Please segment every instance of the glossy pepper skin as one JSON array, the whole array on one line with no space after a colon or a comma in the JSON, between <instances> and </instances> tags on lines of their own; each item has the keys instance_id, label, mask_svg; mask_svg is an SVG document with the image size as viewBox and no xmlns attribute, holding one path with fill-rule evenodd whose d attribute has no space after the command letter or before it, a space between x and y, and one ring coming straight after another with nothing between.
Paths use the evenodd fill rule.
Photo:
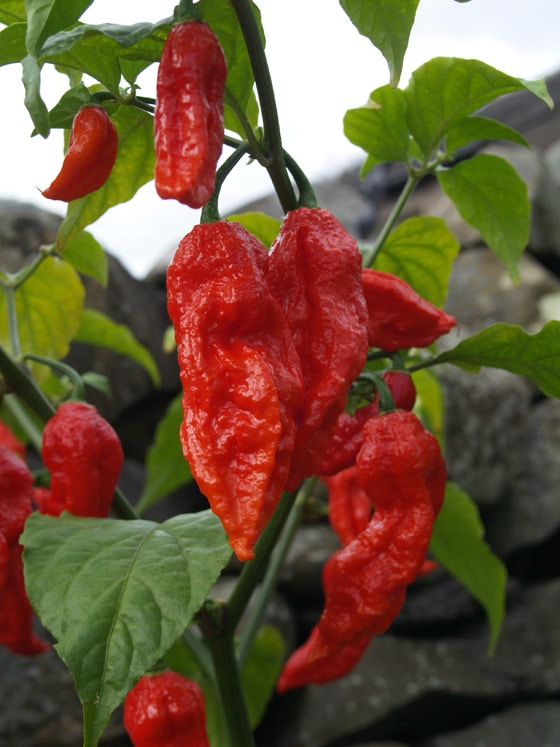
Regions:
<instances>
[{"instance_id":1,"label":"glossy pepper skin","mask_svg":"<svg viewBox=\"0 0 560 747\"><path fill-rule=\"evenodd\" d=\"M33 632L33 612L25 590L22 557L23 548L19 543L19 538L23 530L26 519L32 511L33 487L33 478L24 461L12 451L0 445L0 643L15 653L22 655L37 655L50 648Z\"/></svg>"},{"instance_id":2,"label":"glossy pepper skin","mask_svg":"<svg viewBox=\"0 0 560 747\"><path fill-rule=\"evenodd\" d=\"M167 670L161 673L143 676L126 696L124 704L124 724L134 747L210 747L206 730L206 718L204 697L200 686L195 682L174 671Z\"/></svg>"},{"instance_id":3,"label":"glossy pepper skin","mask_svg":"<svg viewBox=\"0 0 560 747\"><path fill-rule=\"evenodd\" d=\"M187 21L174 25L165 43L158 70L156 107L154 117L155 149L156 153L155 184L158 195L164 199L174 199L193 208L199 208L207 202L214 190L216 166L222 151L224 131L223 116L223 101L227 70L225 58L217 37L206 23L195 21Z\"/></svg>"},{"instance_id":4,"label":"glossy pepper skin","mask_svg":"<svg viewBox=\"0 0 560 747\"><path fill-rule=\"evenodd\" d=\"M394 275L369 268L362 268L363 287L369 315L368 334L369 346L392 352L413 347L424 347L431 344L457 324L455 319L419 296L408 283Z\"/></svg>"},{"instance_id":5,"label":"glossy pepper skin","mask_svg":"<svg viewBox=\"0 0 560 747\"><path fill-rule=\"evenodd\" d=\"M303 382L299 360L290 330L279 305L269 291L266 276L268 252L260 241L237 223L221 221L196 226L181 242L167 270L168 311L174 326L183 391L183 419L180 434L183 450L199 487L222 522L238 560L248 560L254 556L254 544L278 503L288 475L296 434L294 414L302 408Z\"/></svg>"},{"instance_id":6,"label":"glossy pepper skin","mask_svg":"<svg viewBox=\"0 0 560 747\"><path fill-rule=\"evenodd\" d=\"M64 510L77 516L90 517L104 517L108 515L112 499L122 467L124 457L119 438L110 424L89 404L70 400L60 405L55 414L46 424L43 433L42 456L45 466L51 473L50 491L36 491L35 500L41 513L57 516Z\"/></svg>"},{"instance_id":7,"label":"glossy pepper skin","mask_svg":"<svg viewBox=\"0 0 560 747\"><path fill-rule=\"evenodd\" d=\"M321 683L345 674L356 662L372 637L385 631L402 608L407 587L425 568L424 564L434 521L443 501L446 479L445 463L436 439L426 431L414 414L403 410L397 410L369 419L364 428L364 442L357 456L356 465L362 488L376 507L371 520L358 536L331 557L324 566L323 577L325 600L324 610L304 647L304 654L295 652L285 665L278 684L280 692L310 682Z\"/></svg>"},{"instance_id":8,"label":"glossy pepper skin","mask_svg":"<svg viewBox=\"0 0 560 747\"><path fill-rule=\"evenodd\" d=\"M89 105L80 109L74 118L70 134L69 145L60 172L48 188L42 191L43 196L49 199L69 202L86 196L103 186L109 177L116 159L118 148L118 135L115 127L106 111L99 106Z\"/></svg>"},{"instance_id":9,"label":"glossy pepper skin","mask_svg":"<svg viewBox=\"0 0 560 747\"><path fill-rule=\"evenodd\" d=\"M271 249L268 276L271 289L281 306L290 328L301 363L305 386L303 409L299 417L294 455L286 490L296 490L303 478L316 473L333 435L339 416L344 409L351 384L364 367L368 351L367 334L368 315L361 281L361 255L356 242L329 211L319 208L301 208L288 212Z\"/></svg>"}]
</instances>

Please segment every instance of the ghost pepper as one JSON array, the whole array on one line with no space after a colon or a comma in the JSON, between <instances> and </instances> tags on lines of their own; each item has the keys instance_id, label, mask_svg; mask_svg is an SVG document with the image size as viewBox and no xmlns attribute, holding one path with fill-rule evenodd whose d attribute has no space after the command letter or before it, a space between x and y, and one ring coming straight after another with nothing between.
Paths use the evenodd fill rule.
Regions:
<instances>
[{"instance_id":1,"label":"ghost pepper","mask_svg":"<svg viewBox=\"0 0 560 747\"><path fill-rule=\"evenodd\" d=\"M193 208L199 208L207 202L214 190L216 166L222 150L224 133L223 114L223 101L227 70L225 58L217 37L206 23L195 21L187 21L174 25L165 43L158 70L156 107L154 117L155 149L156 153L155 184L158 195L164 199L175 199Z\"/></svg>"},{"instance_id":2,"label":"ghost pepper","mask_svg":"<svg viewBox=\"0 0 560 747\"><path fill-rule=\"evenodd\" d=\"M369 317L368 332L369 346L390 352L413 347L426 347L458 324L454 318L419 296L407 282L392 274L364 267L362 271L363 286Z\"/></svg>"},{"instance_id":3,"label":"ghost pepper","mask_svg":"<svg viewBox=\"0 0 560 747\"><path fill-rule=\"evenodd\" d=\"M372 637L386 631L403 605L407 588L425 568L424 564L434 521L443 501L446 479L445 463L436 439L426 431L413 413L403 410L395 410L368 420L364 427L364 442L357 456L356 465L362 487L374 506L373 517L357 537L331 556L323 570L325 605L322 615L304 646L304 656L299 648L288 660L279 679L278 688L281 692L308 682L321 683L342 675L352 668Z\"/></svg>"},{"instance_id":4,"label":"ghost pepper","mask_svg":"<svg viewBox=\"0 0 560 747\"><path fill-rule=\"evenodd\" d=\"M271 249L268 276L272 292L280 304L289 325L302 366L305 388L303 408L299 417L293 461L286 489L295 490L302 479L316 473L333 435L339 415L343 412L351 384L361 371L365 363L368 349L367 338L368 317L361 281L361 255L356 242L329 211L319 208L300 208L287 213Z\"/></svg>"},{"instance_id":5,"label":"ghost pepper","mask_svg":"<svg viewBox=\"0 0 560 747\"><path fill-rule=\"evenodd\" d=\"M269 291L266 276L268 253L263 244L238 223L220 221L215 223L198 225L182 240L169 266L167 274L168 309L175 331L183 392L183 419L180 435L184 453L199 487L222 522L234 551L240 560L252 559L254 544L277 505L289 473L296 432L294 416L302 408L303 384L300 362L289 327L278 303Z\"/></svg>"},{"instance_id":6,"label":"ghost pepper","mask_svg":"<svg viewBox=\"0 0 560 747\"><path fill-rule=\"evenodd\" d=\"M206 730L206 717L204 697L200 686L195 682L174 671L167 670L157 674L143 676L126 696L124 704L124 725L134 747L210 747Z\"/></svg>"}]
</instances>

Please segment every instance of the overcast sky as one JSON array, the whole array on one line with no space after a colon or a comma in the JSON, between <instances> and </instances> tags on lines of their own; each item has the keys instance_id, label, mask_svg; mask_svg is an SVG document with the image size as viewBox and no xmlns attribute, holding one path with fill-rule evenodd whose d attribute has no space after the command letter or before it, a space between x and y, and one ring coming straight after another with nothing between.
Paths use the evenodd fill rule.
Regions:
<instances>
[{"instance_id":1,"label":"overcast sky","mask_svg":"<svg viewBox=\"0 0 560 747\"><path fill-rule=\"evenodd\" d=\"M344 140L341 121L346 109L363 104L371 90L389 81L385 61L366 39L360 37L335 0L258 0L267 39L267 52L277 99L285 148L296 158L312 180L333 174L362 159L362 152ZM560 0L472 0L466 4L450 0L421 0L405 63L402 85L406 85L410 72L432 56L447 55L478 58L509 74L532 79L560 70ZM3 101L0 147L0 198L15 198L63 215L63 205L44 199L37 188L45 188L54 177L62 156L62 140L56 132L47 140L37 137L30 139L31 124L24 107L19 64L0 68L0 85ZM199 213L172 201L159 200L151 182L130 202L112 209L89 230L137 276L142 277L196 223ZM133 3L119 3L114 0L95 0L82 19L89 23L154 21L171 14L174 3L137 0ZM223 212L233 211L247 201L271 191L265 172L255 164L241 166L223 189L220 205ZM55 103L67 81L62 76L52 75L42 88L49 107ZM154 70L142 80L144 95L154 95Z\"/></svg>"}]
</instances>

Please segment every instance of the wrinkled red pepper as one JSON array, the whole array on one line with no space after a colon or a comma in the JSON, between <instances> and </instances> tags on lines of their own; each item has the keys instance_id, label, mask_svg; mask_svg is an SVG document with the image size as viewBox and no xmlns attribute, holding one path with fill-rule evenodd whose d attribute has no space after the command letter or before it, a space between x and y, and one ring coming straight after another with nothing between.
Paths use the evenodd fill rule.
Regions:
<instances>
[{"instance_id":1,"label":"wrinkled red pepper","mask_svg":"<svg viewBox=\"0 0 560 747\"><path fill-rule=\"evenodd\" d=\"M404 410L396 410L368 420L364 427L364 442L357 456L356 465L362 487L375 507L372 519L359 535L331 557L325 565L323 573L325 608L307 643L304 656L296 651L287 662L279 679L278 688L281 692L308 682L321 683L345 673L354 665L372 637L385 631L399 612L404 602L407 587L425 568L424 564L434 521L443 501L446 479L445 463L436 438L426 431L414 414Z\"/></svg>"},{"instance_id":2,"label":"wrinkled red pepper","mask_svg":"<svg viewBox=\"0 0 560 747\"><path fill-rule=\"evenodd\" d=\"M165 43L158 70L156 107L154 118L155 146L156 153L155 184L157 192L162 199L175 199L193 208L199 208L207 202L214 190L216 166L222 151L224 134L223 103L227 70L225 58L217 37L206 23L196 21L187 21L174 25Z\"/></svg>"},{"instance_id":3,"label":"wrinkled red pepper","mask_svg":"<svg viewBox=\"0 0 560 747\"><path fill-rule=\"evenodd\" d=\"M175 330L183 391L184 418L180 433L183 449L199 487L222 522L234 551L240 560L252 559L254 544L277 504L288 476L296 432L294 414L301 409L303 386L300 363L288 325L277 302L270 293L266 278L268 254L263 244L239 224L224 221L196 226L181 242L169 266L167 274L168 310Z\"/></svg>"},{"instance_id":4,"label":"wrinkled red pepper","mask_svg":"<svg viewBox=\"0 0 560 747\"><path fill-rule=\"evenodd\" d=\"M0 421L0 445L4 446L23 458L25 457L26 449L25 444L18 439L10 428L2 421Z\"/></svg>"},{"instance_id":5,"label":"wrinkled red pepper","mask_svg":"<svg viewBox=\"0 0 560 747\"><path fill-rule=\"evenodd\" d=\"M48 188L42 191L43 196L50 199L68 202L84 197L102 187L109 177L116 159L118 148L118 136L116 128L105 110L99 106L89 105L81 108L74 118L70 134L69 145L60 172Z\"/></svg>"},{"instance_id":6,"label":"wrinkled red pepper","mask_svg":"<svg viewBox=\"0 0 560 747\"><path fill-rule=\"evenodd\" d=\"M298 429L290 474L286 487L287 491L296 489L303 478L316 473L334 433L339 415L343 412L351 384L361 371L365 363L368 349L367 330L368 316L361 282L361 255L356 242L329 211L319 208L300 208L287 213L271 250L268 275L271 289L281 306L290 328L301 363L305 385L305 395L302 412L297 421Z\"/></svg>"},{"instance_id":7,"label":"wrinkled red pepper","mask_svg":"<svg viewBox=\"0 0 560 747\"><path fill-rule=\"evenodd\" d=\"M52 418L46 423L43 434L42 455L45 466L51 473L50 490L35 491L35 502L42 513L58 516L62 511L68 511L77 516L104 517L108 515L124 458L119 438L110 424L88 403L72 401L61 404Z\"/></svg>"},{"instance_id":8,"label":"wrinkled red pepper","mask_svg":"<svg viewBox=\"0 0 560 747\"><path fill-rule=\"evenodd\" d=\"M22 558L23 547L19 544L19 538L23 530L26 519L32 511L33 487L33 477L23 460L6 447L0 445L0 643L15 653L22 655L37 655L48 649L49 645L41 640L33 631L33 611L25 591Z\"/></svg>"},{"instance_id":9,"label":"wrinkled red pepper","mask_svg":"<svg viewBox=\"0 0 560 747\"><path fill-rule=\"evenodd\" d=\"M375 347L385 351L392 352L413 347L424 347L431 344L457 324L455 319L419 296L408 283L394 275L369 268L362 268L363 287L367 305L369 318L368 335L370 347Z\"/></svg>"},{"instance_id":10,"label":"wrinkled red pepper","mask_svg":"<svg viewBox=\"0 0 560 747\"><path fill-rule=\"evenodd\" d=\"M143 676L126 696L124 704L124 725L134 747L210 747L206 730L206 714L203 692L197 683L174 671L167 670L158 674Z\"/></svg>"}]
</instances>

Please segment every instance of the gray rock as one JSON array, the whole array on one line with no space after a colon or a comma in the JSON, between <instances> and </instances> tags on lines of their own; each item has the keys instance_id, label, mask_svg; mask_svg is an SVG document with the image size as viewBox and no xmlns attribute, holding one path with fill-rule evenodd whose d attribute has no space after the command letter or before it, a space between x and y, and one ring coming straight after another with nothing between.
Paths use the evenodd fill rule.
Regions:
<instances>
[{"instance_id":1,"label":"gray rock","mask_svg":"<svg viewBox=\"0 0 560 747\"><path fill-rule=\"evenodd\" d=\"M560 627L558 623L558 610L560 606L560 581L556 580L528 590L513 602L507 614L496 653L490 657L487 653L488 636L485 626L473 626L467 634L434 640L401 638L388 634L375 638L358 666L346 678L319 686L310 686L297 693L289 693L283 698L292 715L289 725L269 747L319 747L362 739L419 739L430 734L447 731L479 718L509 703L554 696L560 692Z\"/></svg>"},{"instance_id":2,"label":"gray rock","mask_svg":"<svg viewBox=\"0 0 560 747\"><path fill-rule=\"evenodd\" d=\"M456 482L481 506L495 505L508 493L523 464L525 430L530 406L531 388L523 378L499 369L484 368L477 374L468 373L454 366L449 366L439 372L445 395L446 408L445 423L445 450L449 476Z\"/></svg>"},{"instance_id":3,"label":"gray rock","mask_svg":"<svg viewBox=\"0 0 560 747\"><path fill-rule=\"evenodd\" d=\"M497 553L504 557L544 542L560 529L560 464L558 458L560 450L560 400L546 399L534 406L529 413L525 437L521 443L523 455L521 471L512 485L507 499L488 515L486 522L488 541Z\"/></svg>"},{"instance_id":4,"label":"gray rock","mask_svg":"<svg viewBox=\"0 0 560 747\"><path fill-rule=\"evenodd\" d=\"M303 525L298 531L290 549L279 582L280 588L291 598L301 600L305 604L321 603L323 597L321 580L322 570L325 562L340 545L338 539L333 531L327 523L323 523Z\"/></svg>"},{"instance_id":5,"label":"gray rock","mask_svg":"<svg viewBox=\"0 0 560 747\"><path fill-rule=\"evenodd\" d=\"M560 744L560 700L550 702L521 704L489 716L473 726L460 731L455 731L424 742L423 747L555 747Z\"/></svg>"}]
</instances>

